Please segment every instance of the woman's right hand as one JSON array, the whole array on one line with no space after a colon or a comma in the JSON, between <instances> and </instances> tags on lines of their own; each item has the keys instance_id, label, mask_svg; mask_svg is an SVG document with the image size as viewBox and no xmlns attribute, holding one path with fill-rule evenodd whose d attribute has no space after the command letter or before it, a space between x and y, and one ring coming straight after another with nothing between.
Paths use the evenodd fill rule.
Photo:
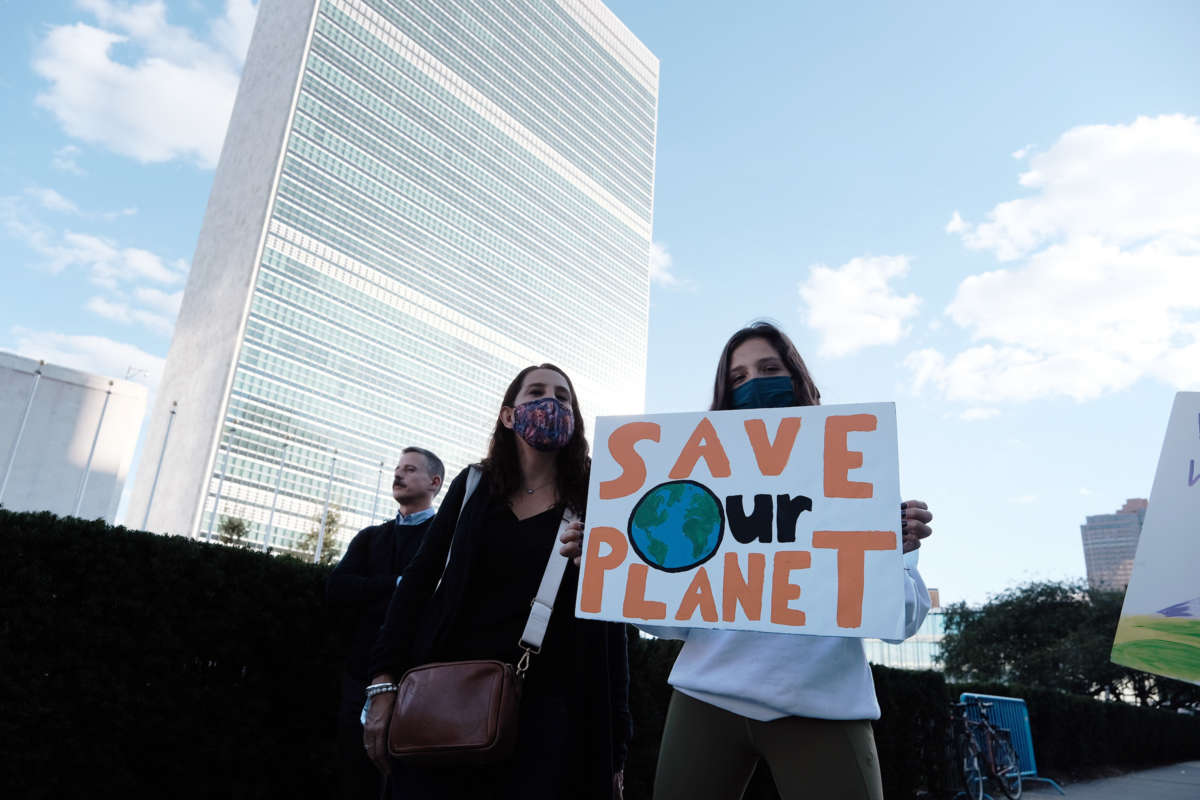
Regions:
<instances>
[{"instance_id":1,"label":"woman's right hand","mask_svg":"<svg viewBox=\"0 0 1200 800\"><path fill-rule=\"evenodd\" d=\"M582 552L583 534L583 521L576 520L570 523L560 538L562 545L559 550L560 554L572 559L576 566L580 564Z\"/></svg>"},{"instance_id":2,"label":"woman's right hand","mask_svg":"<svg viewBox=\"0 0 1200 800\"><path fill-rule=\"evenodd\" d=\"M364 735L363 740L367 756L380 772L385 775L391 773L387 747L388 728L396 698L394 691L372 696L364 726ZM393 682L386 676L379 676L373 683Z\"/></svg>"}]
</instances>

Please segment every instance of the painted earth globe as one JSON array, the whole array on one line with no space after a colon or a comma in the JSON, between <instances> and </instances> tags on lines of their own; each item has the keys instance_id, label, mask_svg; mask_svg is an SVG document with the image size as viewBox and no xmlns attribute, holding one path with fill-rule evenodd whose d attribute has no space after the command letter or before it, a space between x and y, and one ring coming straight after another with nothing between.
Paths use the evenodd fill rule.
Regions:
<instances>
[{"instance_id":1,"label":"painted earth globe","mask_svg":"<svg viewBox=\"0 0 1200 800\"><path fill-rule=\"evenodd\" d=\"M724 528L724 513L720 501L707 487L693 481L681 480L661 484L646 492L635 506L629 521L629 539L638 555L649 565L661 570L673 572L691 569L711 558L720 545Z\"/></svg>"}]
</instances>

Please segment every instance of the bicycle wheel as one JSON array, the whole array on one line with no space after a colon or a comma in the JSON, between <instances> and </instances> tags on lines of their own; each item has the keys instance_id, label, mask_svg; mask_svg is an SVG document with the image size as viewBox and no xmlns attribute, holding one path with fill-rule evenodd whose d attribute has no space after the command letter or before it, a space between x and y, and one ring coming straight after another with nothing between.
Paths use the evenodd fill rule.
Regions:
<instances>
[{"instance_id":1,"label":"bicycle wheel","mask_svg":"<svg viewBox=\"0 0 1200 800\"><path fill-rule=\"evenodd\" d=\"M1011 741L1008 731L1002 730L997 732L993 742L993 760L994 772L993 776L1004 795L1011 800L1019 800L1022 792L1021 772L1018 758L1014 747Z\"/></svg>"},{"instance_id":2,"label":"bicycle wheel","mask_svg":"<svg viewBox=\"0 0 1200 800\"><path fill-rule=\"evenodd\" d=\"M959 768L963 791L970 800L982 800L984 795L983 786L984 775L981 770L978 750L965 741L960 740L959 747Z\"/></svg>"}]
</instances>

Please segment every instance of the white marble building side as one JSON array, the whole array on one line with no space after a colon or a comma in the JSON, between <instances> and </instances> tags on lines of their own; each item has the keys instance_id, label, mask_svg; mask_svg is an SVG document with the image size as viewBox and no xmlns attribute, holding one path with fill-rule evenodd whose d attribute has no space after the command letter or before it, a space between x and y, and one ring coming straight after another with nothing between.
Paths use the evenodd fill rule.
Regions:
<instances>
[{"instance_id":1,"label":"white marble building side","mask_svg":"<svg viewBox=\"0 0 1200 800\"><path fill-rule=\"evenodd\" d=\"M130 502L128 519L137 528L143 520L161 452L162 466L145 528L158 532L188 535L195 534L208 476L212 473L218 438L252 292L282 150L290 122L316 4L315 0L261 0L256 25L191 267L183 301L149 427ZM178 401L177 414L164 452L163 442L173 401Z\"/></svg>"},{"instance_id":2,"label":"white marble building side","mask_svg":"<svg viewBox=\"0 0 1200 800\"><path fill-rule=\"evenodd\" d=\"M133 382L98 376L51 364L40 365L41 378L35 382L39 361L0 352L0 482L4 482L0 505L11 511L50 511L61 516L77 515L87 519L101 518L113 523L145 413L147 398L146 388Z\"/></svg>"}]
</instances>

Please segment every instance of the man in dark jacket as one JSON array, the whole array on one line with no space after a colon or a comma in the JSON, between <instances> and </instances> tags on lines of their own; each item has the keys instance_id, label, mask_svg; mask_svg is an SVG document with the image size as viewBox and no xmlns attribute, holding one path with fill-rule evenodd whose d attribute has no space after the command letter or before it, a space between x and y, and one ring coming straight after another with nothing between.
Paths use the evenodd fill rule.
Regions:
<instances>
[{"instance_id":1,"label":"man in dark jacket","mask_svg":"<svg viewBox=\"0 0 1200 800\"><path fill-rule=\"evenodd\" d=\"M405 568L417 551L435 513L431 504L444 482L444 466L436 455L426 449L407 447L394 471L393 496L400 508L396 518L361 530L350 543L343 558L330 575L327 585L327 604L339 614L348 650L338 720L339 748L341 752L343 797L364 799L381 797L382 777L364 754L360 716L363 707L369 656L394 588L400 581Z\"/></svg>"}]
</instances>

